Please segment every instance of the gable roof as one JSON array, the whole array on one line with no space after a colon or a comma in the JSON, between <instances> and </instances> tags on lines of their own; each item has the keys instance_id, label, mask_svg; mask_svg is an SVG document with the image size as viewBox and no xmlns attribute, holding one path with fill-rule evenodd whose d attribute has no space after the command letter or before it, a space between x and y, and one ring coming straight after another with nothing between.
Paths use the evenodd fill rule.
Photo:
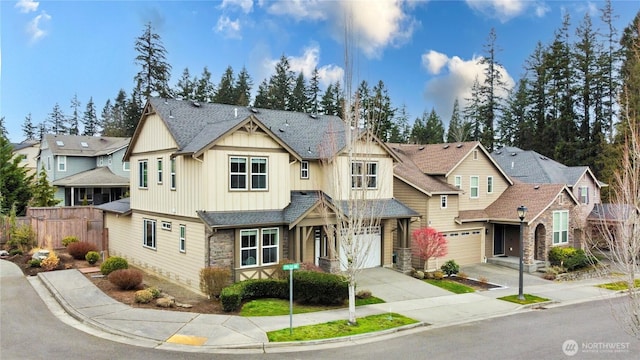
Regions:
<instances>
[{"instance_id":1,"label":"gable roof","mask_svg":"<svg viewBox=\"0 0 640 360\"><path fill-rule=\"evenodd\" d=\"M111 154L129 145L130 138L114 137L81 136L75 135L45 134L43 139L46 143L52 154L57 155L61 155L81 157L92 157Z\"/></svg>"},{"instance_id":2,"label":"gable roof","mask_svg":"<svg viewBox=\"0 0 640 360\"><path fill-rule=\"evenodd\" d=\"M118 186L127 187L131 184L129 179L115 174L107 167L98 167L93 169L82 172L59 179L52 182L52 185L57 186L64 186L68 187L73 186L95 186L99 187L110 186Z\"/></svg>"},{"instance_id":3,"label":"gable roof","mask_svg":"<svg viewBox=\"0 0 640 360\"><path fill-rule=\"evenodd\" d=\"M13 151L18 151L26 148L39 146L40 142L37 140L31 139L27 139L19 143L11 143L12 148L13 146Z\"/></svg>"},{"instance_id":4,"label":"gable roof","mask_svg":"<svg viewBox=\"0 0 640 360\"><path fill-rule=\"evenodd\" d=\"M249 108L241 106L198 102L153 97L149 99L144 114L156 113L162 120L178 146L177 154L189 154L196 155L210 147L227 134L246 125L255 126L269 135L297 158L302 159L316 160L327 157L326 140L331 139L335 146L331 155L343 150L347 146L345 123L337 116L314 114L277 110ZM133 144L139 135L145 116L137 128L132 140ZM378 142L392 157L396 156L383 142ZM127 158L132 150L131 146L124 157Z\"/></svg>"},{"instance_id":5,"label":"gable roof","mask_svg":"<svg viewBox=\"0 0 640 360\"><path fill-rule=\"evenodd\" d=\"M588 166L575 166L569 167L552 159L531 150L523 150L517 147L504 147L491 153L492 157L508 175L525 183L546 183L565 184L571 187L575 186L580 179L586 174L590 175L599 188L604 185L595 178L595 176Z\"/></svg>"},{"instance_id":6,"label":"gable roof","mask_svg":"<svg viewBox=\"0 0 640 360\"><path fill-rule=\"evenodd\" d=\"M107 212L115 213L121 215L126 215L131 214L130 202L130 198L123 198L117 200L102 204L95 206L97 208Z\"/></svg>"},{"instance_id":7,"label":"gable roof","mask_svg":"<svg viewBox=\"0 0 640 360\"><path fill-rule=\"evenodd\" d=\"M429 196L436 194L455 194L460 193L463 191L435 177L423 173L411 160L407 155L392 146L392 148L401 161L394 167L394 177L402 181Z\"/></svg>"}]
</instances>

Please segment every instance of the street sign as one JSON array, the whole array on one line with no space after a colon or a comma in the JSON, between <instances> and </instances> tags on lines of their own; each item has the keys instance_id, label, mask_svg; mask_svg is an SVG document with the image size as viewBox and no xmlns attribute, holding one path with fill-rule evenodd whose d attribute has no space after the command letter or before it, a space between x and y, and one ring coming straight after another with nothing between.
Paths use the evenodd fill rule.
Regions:
<instances>
[{"instance_id":1,"label":"street sign","mask_svg":"<svg viewBox=\"0 0 640 360\"><path fill-rule=\"evenodd\" d=\"M288 264L284 264L283 266L283 270L298 270L300 268L300 264L298 263L292 263Z\"/></svg>"}]
</instances>

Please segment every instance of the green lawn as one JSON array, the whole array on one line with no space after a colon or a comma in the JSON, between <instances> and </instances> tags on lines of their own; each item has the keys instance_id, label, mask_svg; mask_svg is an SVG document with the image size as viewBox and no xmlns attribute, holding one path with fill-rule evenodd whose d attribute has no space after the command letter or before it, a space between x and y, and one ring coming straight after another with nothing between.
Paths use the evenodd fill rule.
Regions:
<instances>
[{"instance_id":1,"label":"green lawn","mask_svg":"<svg viewBox=\"0 0 640 360\"><path fill-rule=\"evenodd\" d=\"M446 280L425 279L424 281L432 285L437 286L444 289L457 294L469 293L476 292L473 288L466 286L454 281Z\"/></svg>"},{"instance_id":2,"label":"green lawn","mask_svg":"<svg viewBox=\"0 0 640 360\"><path fill-rule=\"evenodd\" d=\"M244 304L240 312L240 316L266 316L289 315L289 300L269 298L263 298L261 299L254 299ZM297 314L341 308L345 306L334 306L308 305L298 304L294 302L293 307L293 313ZM381 299L372 296L365 299L356 299L356 306L367 305L385 302Z\"/></svg>"},{"instance_id":3,"label":"green lawn","mask_svg":"<svg viewBox=\"0 0 640 360\"><path fill-rule=\"evenodd\" d=\"M621 290L626 290L628 289L628 285L626 281L616 281L618 282L614 282L598 285L596 286L598 287L610 290L620 291ZM635 287L640 287L640 279L635 279Z\"/></svg>"},{"instance_id":4,"label":"green lawn","mask_svg":"<svg viewBox=\"0 0 640 360\"><path fill-rule=\"evenodd\" d=\"M398 327L415 323L419 321L394 313L382 314L359 318L357 320L357 325L349 325L347 320L339 320L321 324L297 327L293 329L292 335L289 328L268 332L267 335L270 342L302 341L323 339L348 336L384 330Z\"/></svg>"},{"instance_id":5,"label":"green lawn","mask_svg":"<svg viewBox=\"0 0 640 360\"><path fill-rule=\"evenodd\" d=\"M523 305L533 304L543 302L549 301L549 299L540 297L533 295L527 294L523 294L525 299L524 300L520 300L518 299L518 295L512 295L498 298L498 299L511 302L516 303Z\"/></svg>"}]
</instances>

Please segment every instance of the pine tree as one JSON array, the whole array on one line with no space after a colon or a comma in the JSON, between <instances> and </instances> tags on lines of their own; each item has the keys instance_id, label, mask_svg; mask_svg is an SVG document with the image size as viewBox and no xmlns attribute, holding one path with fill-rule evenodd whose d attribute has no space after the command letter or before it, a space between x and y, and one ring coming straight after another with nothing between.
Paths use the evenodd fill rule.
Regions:
<instances>
[{"instance_id":1,"label":"pine tree","mask_svg":"<svg viewBox=\"0 0 640 360\"><path fill-rule=\"evenodd\" d=\"M333 84L329 84L322 97L320 101L320 108L323 114L330 115L337 115L337 110L334 105L335 104L333 90Z\"/></svg>"},{"instance_id":2,"label":"pine tree","mask_svg":"<svg viewBox=\"0 0 640 360\"><path fill-rule=\"evenodd\" d=\"M345 95L338 80L334 85L333 89L334 101L334 107L336 110L336 115L342 119L346 121L344 111L345 113Z\"/></svg>"},{"instance_id":3,"label":"pine tree","mask_svg":"<svg viewBox=\"0 0 640 360\"><path fill-rule=\"evenodd\" d=\"M292 91L293 78L293 74L290 69L290 65L287 57L283 54L280 59L280 60L275 66L275 74L270 78L269 85L268 100L269 98L269 108L281 110L289 110L289 104Z\"/></svg>"},{"instance_id":4,"label":"pine tree","mask_svg":"<svg viewBox=\"0 0 640 360\"><path fill-rule=\"evenodd\" d=\"M489 35L487 43L484 45L486 56L481 58L480 63L485 66L484 72L485 76L485 80L479 89L480 102L479 121L482 125L482 129L480 137L481 142L489 151L493 151L495 134L495 124L501 113L504 100L500 97L499 93L505 89L506 84L502 78L502 74L500 71L501 66L497 59L497 53L499 49L496 44L496 40L497 36L494 28L492 28Z\"/></svg>"},{"instance_id":5,"label":"pine tree","mask_svg":"<svg viewBox=\"0 0 640 360\"><path fill-rule=\"evenodd\" d=\"M347 120L351 121L352 126L363 127L367 126L373 129L374 133L376 131L374 125L369 123L371 120L369 116L369 112L372 108L371 104L372 100L371 91L366 80L362 80L358 87L354 96L354 101L352 101L352 108L350 112L356 118Z\"/></svg>"},{"instance_id":6,"label":"pine tree","mask_svg":"<svg viewBox=\"0 0 640 360\"><path fill-rule=\"evenodd\" d=\"M6 135L8 134L3 129L4 117L0 117L0 213L7 215L13 205L16 207L17 215L23 216L27 205L31 196L31 191L30 184L33 177L28 175L25 167L20 164L21 158L13 156L13 148Z\"/></svg>"},{"instance_id":7,"label":"pine tree","mask_svg":"<svg viewBox=\"0 0 640 360\"><path fill-rule=\"evenodd\" d=\"M498 123L498 131L500 135L500 145L515 146L524 149L531 149L534 136L535 125L530 117L528 100L528 80L524 76L518 83L516 87L511 91L502 117Z\"/></svg>"},{"instance_id":8,"label":"pine tree","mask_svg":"<svg viewBox=\"0 0 640 360\"><path fill-rule=\"evenodd\" d=\"M176 87L173 91L177 99L183 100L187 100L194 99L195 88L197 79L192 79L189 70L187 66L183 71L182 76L177 82Z\"/></svg>"},{"instance_id":9,"label":"pine tree","mask_svg":"<svg viewBox=\"0 0 640 360\"><path fill-rule=\"evenodd\" d=\"M464 111L464 115L465 121L470 122L471 132L471 139L474 141L478 141L481 139L482 127L483 126L481 113L482 109L481 87L479 83L477 76L472 86L470 98L466 98L467 104Z\"/></svg>"},{"instance_id":10,"label":"pine tree","mask_svg":"<svg viewBox=\"0 0 640 360\"><path fill-rule=\"evenodd\" d=\"M133 135L142 115L144 104L141 95L138 91L134 90L131 94L130 99L125 103L124 118L123 122L124 124L124 132L121 136L129 137L133 136Z\"/></svg>"},{"instance_id":11,"label":"pine tree","mask_svg":"<svg viewBox=\"0 0 640 360\"><path fill-rule=\"evenodd\" d=\"M5 117L3 116L1 117L0 118L0 136L8 136L8 132L5 125Z\"/></svg>"},{"instance_id":12,"label":"pine tree","mask_svg":"<svg viewBox=\"0 0 640 360\"><path fill-rule=\"evenodd\" d=\"M321 95L319 74L317 66L315 67L312 73L307 91L308 107L307 112L314 114L319 113L319 104L320 100L319 99Z\"/></svg>"},{"instance_id":13,"label":"pine tree","mask_svg":"<svg viewBox=\"0 0 640 360\"><path fill-rule=\"evenodd\" d=\"M127 136L127 125L125 121L127 113L127 96L124 89L120 89L114 101L114 102L112 107L109 101L109 110L106 103L105 108L103 111L103 116L106 116L103 126L103 135L105 136L120 137ZM107 113L104 111L110 111Z\"/></svg>"},{"instance_id":14,"label":"pine tree","mask_svg":"<svg viewBox=\"0 0 640 360\"><path fill-rule=\"evenodd\" d=\"M369 109L368 111L369 121L374 124L375 134L383 141L388 141L391 130L394 126L393 121L396 109L392 107L391 100L383 81L381 80L372 88L372 96L369 102Z\"/></svg>"},{"instance_id":15,"label":"pine tree","mask_svg":"<svg viewBox=\"0 0 640 360\"><path fill-rule=\"evenodd\" d=\"M30 202L30 206L37 207L48 207L55 206L62 201L59 199L55 199L56 188L50 185L48 181L46 172L43 166L38 174L37 181L32 185L31 191L33 195Z\"/></svg>"},{"instance_id":16,"label":"pine tree","mask_svg":"<svg viewBox=\"0 0 640 360\"><path fill-rule=\"evenodd\" d=\"M469 141L471 134L471 124L467 121L465 121L461 113L457 97L454 102L452 113L447 133L446 140L449 143Z\"/></svg>"},{"instance_id":17,"label":"pine tree","mask_svg":"<svg viewBox=\"0 0 640 360\"><path fill-rule=\"evenodd\" d=\"M25 138L25 139L29 140L36 139L36 127L33 125L31 112L25 118L25 120L22 126L23 134Z\"/></svg>"},{"instance_id":18,"label":"pine tree","mask_svg":"<svg viewBox=\"0 0 640 360\"><path fill-rule=\"evenodd\" d=\"M103 136L110 136L109 132L112 125L112 120L113 106L111 102L111 99L107 99L103 108L101 112L100 121L100 125L103 130L102 133Z\"/></svg>"},{"instance_id":19,"label":"pine tree","mask_svg":"<svg viewBox=\"0 0 640 360\"><path fill-rule=\"evenodd\" d=\"M167 52L162 42L159 34L153 32L151 23L146 23L143 34L136 39L134 48L137 54L134 62L142 68L136 75L134 79L136 85L135 88L140 89L141 95L145 98L152 96L170 97L171 90L168 84L170 78L171 66L166 60Z\"/></svg>"},{"instance_id":20,"label":"pine tree","mask_svg":"<svg viewBox=\"0 0 640 360\"><path fill-rule=\"evenodd\" d=\"M82 120L83 126L83 131L82 135L87 136L93 136L100 132L99 125L99 120L98 122L95 106L92 96L87 103L84 111Z\"/></svg>"},{"instance_id":21,"label":"pine tree","mask_svg":"<svg viewBox=\"0 0 640 360\"><path fill-rule=\"evenodd\" d=\"M48 128L45 121L42 121L38 126L37 130L38 134L37 133L38 139L41 143L42 142L45 134L48 132Z\"/></svg>"},{"instance_id":22,"label":"pine tree","mask_svg":"<svg viewBox=\"0 0 640 360\"><path fill-rule=\"evenodd\" d=\"M548 72L545 61L547 55L547 51L540 41L538 42L533 52L526 61L527 79L529 114L534 129L532 138L528 141L529 147L523 147L521 148L528 149L550 156L553 154L549 152L547 142L548 140L543 137L547 127L547 118L546 114L548 105L547 90Z\"/></svg>"},{"instance_id":23,"label":"pine tree","mask_svg":"<svg viewBox=\"0 0 640 360\"><path fill-rule=\"evenodd\" d=\"M194 100L201 102L212 102L214 95L215 91L215 87L211 80L211 74L205 66L201 75L198 79L195 85L194 96Z\"/></svg>"},{"instance_id":24,"label":"pine tree","mask_svg":"<svg viewBox=\"0 0 640 360\"><path fill-rule=\"evenodd\" d=\"M390 135L388 141L392 143L406 143L409 139L410 132L409 121L409 116L405 103L398 109L398 113L395 120L394 125L391 130Z\"/></svg>"},{"instance_id":25,"label":"pine tree","mask_svg":"<svg viewBox=\"0 0 640 360\"><path fill-rule=\"evenodd\" d=\"M234 76L234 72L231 66L228 66L222 76L219 84L214 96L213 102L223 104L235 104L234 84L235 80Z\"/></svg>"},{"instance_id":26,"label":"pine tree","mask_svg":"<svg viewBox=\"0 0 640 360\"><path fill-rule=\"evenodd\" d=\"M68 129L65 124L66 120L64 115L58 103L56 103L53 108L51 113L49 113L48 121L51 125L51 130L55 134L68 134Z\"/></svg>"},{"instance_id":27,"label":"pine tree","mask_svg":"<svg viewBox=\"0 0 640 360\"><path fill-rule=\"evenodd\" d=\"M426 144L428 140L428 136L426 128L425 122L427 115L425 110L421 118L417 117L414 121L409 138L409 142L413 144Z\"/></svg>"},{"instance_id":28,"label":"pine tree","mask_svg":"<svg viewBox=\"0 0 640 360\"><path fill-rule=\"evenodd\" d=\"M237 77L234 87L233 92L234 104L241 106L247 106L250 104L251 96L251 91L253 84L250 76L246 68L247 67L243 67Z\"/></svg>"},{"instance_id":29,"label":"pine tree","mask_svg":"<svg viewBox=\"0 0 640 360\"><path fill-rule=\"evenodd\" d=\"M260 84L258 88L256 96L254 100L254 106L258 108L270 108L269 99L269 86L266 79L264 79Z\"/></svg>"},{"instance_id":30,"label":"pine tree","mask_svg":"<svg viewBox=\"0 0 640 360\"><path fill-rule=\"evenodd\" d=\"M81 104L77 97L77 94L74 94L74 96L71 100L71 105L72 113L68 120L69 125L68 129L69 135L79 135L80 133L79 126L80 122L80 118L79 109Z\"/></svg>"},{"instance_id":31,"label":"pine tree","mask_svg":"<svg viewBox=\"0 0 640 360\"><path fill-rule=\"evenodd\" d=\"M304 76L301 71L296 78L292 92L290 98L289 111L304 112L307 110L308 104L306 84Z\"/></svg>"},{"instance_id":32,"label":"pine tree","mask_svg":"<svg viewBox=\"0 0 640 360\"><path fill-rule=\"evenodd\" d=\"M611 0L605 0L605 4L601 10L601 20L606 27L605 32L601 35L605 37L605 48L600 57L599 62L600 73L605 83L603 89L601 99L603 107L602 111L604 120L603 121L603 132L607 134L606 139L609 143L613 142L614 123L616 102L616 98L619 92L621 84L617 74L619 73L617 65L619 64L622 58L621 48L618 43L617 29L614 26L614 20L618 17L614 14Z\"/></svg>"},{"instance_id":33,"label":"pine tree","mask_svg":"<svg viewBox=\"0 0 640 360\"><path fill-rule=\"evenodd\" d=\"M426 138L426 144L438 144L443 142L444 136L444 127L441 118L437 114L433 107L428 116L426 114L426 110L423 114L423 119L427 116L425 122Z\"/></svg>"}]
</instances>

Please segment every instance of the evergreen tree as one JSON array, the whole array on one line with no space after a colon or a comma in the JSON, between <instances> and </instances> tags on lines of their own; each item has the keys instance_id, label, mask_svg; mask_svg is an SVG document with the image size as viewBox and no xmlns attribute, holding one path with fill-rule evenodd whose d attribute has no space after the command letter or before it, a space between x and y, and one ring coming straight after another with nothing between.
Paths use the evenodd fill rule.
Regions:
<instances>
[{"instance_id":1,"label":"evergreen tree","mask_svg":"<svg viewBox=\"0 0 640 360\"><path fill-rule=\"evenodd\" d=\"M502 78L500 70L501 66L496 57L499 50L496 44L496 33L494 28L492 28L489 35L487 44L484 45L486 56L481 58L480 63L485 66L484 71L485 79L479 90L480 102L479 121L482 125L482 129L480 137L481 142L489 151L493 151L495 134L495 124L501 113L503 100L500 97L499 92L505 89L506 84Z\"/></svg>"},{"instance_id":2,"label":"evergreen tree","mask_svg":"<svg viewBox=\"0 0 640 360\"><path fill-rule=\"evenodd\" d=\"M128 131L128 127L125 121L127 113L127 93L122 89L120 89L108 114L103 113L107 118L103 126L103 136L120 137L127 136ZM106 111L106 104L105 109Z\"/></svg>"},{"instance_id":3,"label":"evergreen tree","mask_svg":"<svg viewBox=\"0 0 640 360\"><path fill-rule=\"evenodd\" d=\"M77 94L74 94L74 96L71 100L71 105L72 113L68 120L69 125L68 129L69 135L79 135L80 133L79 126L80 122L80 118L79 109L81 104L77 97Z\"/></svg>"},{"instance_id":4,"label":"evergreen tree","mask_svg":"<svg viewBox=\"0 0 640 360\"><path fill-rule=\"evenodd\" d=\"M301 112L305 112L308 108L308 104L306 84L304 76L301 71L296 78L289 101L288 109L291 111Z\"/></svg>"},{"instance_id":5,"label":"evergreen tree","mask_svg":"<svg viewBox=\"0 0 640 360\"><path fill-rule=\"evenodd\" d=\"M333 88L334 102L334 106L337 112L336 115L345 121L345 95L339 81L334 84Z\"/></svg>"},{"instance_id":6,"label":"evergreen tree","mask_svg":"<svg viewBox=\"0 0 640 360\"><path fill-rule=\"evenodd\" d=\"M333 84L329 84L322 97L320 101L320 108L323 114L330 115L337 115L338 113L337 109L335 105L335 99L333 91Z\"/></svg>"},{"instance_id":7,"label":"evergreen tree","mask_svg":"<svg viewBox=\"0 0 640 360\"><path fill-rule=\"evenodd\" d=\"M613 11L611 0L605 0L605 6L600 10L601 14L601 20L606 27L605 32L601 35L605 37L605 48L599 59L599 64L600 74L604 83L603 87L604 91L597 95L602 102L603 107L602 111L603 115L603 132L606 133L606 138L609 143L613 141L614 122L616 102L616 98L620 89L620 81L617 75L619 72L618 65L622 58L621 48L618 46L617 31L613 24L614 21L617 17Z\"/></svg>"},{"instance_id":8,"label":"evergreen tree","mask_svg":"<svg viewBox=\"0 0 640 360\"><path fill-rule=\"evenodd\" d=\"M235 83L234 73L232 67L228 66L222 76L219 84L214 96L213 101L214 103L227 104L235 104L234 81Z\"/></svg>"},{"instance_id":9,"label":"evergreen tree","mask_svg":"<svg viewBox=\"0 0 640 360\"><path fill-rule=\"evenodd\" d=\"M38 125L38 130L37 128L38 134L38 139L41 143L43 140L44 136L48 131L48 129L45 120Z\"/></svg>"},{"instance_id":10,"label":"evergreen tree","mask_svg":"<svg viewBox=\"0 0 640 360\"><path fill-rule=\"evenodd\" d=\"M404 104L398 109L398 113L395 120L394 125L391 130L388 142L395 143L407 143L409 139L410 132L411 130L409 126L409 116L408 112L406 108L406 104Z\"/></svg>"},{"instance_id":11,"label":"evergreen tree","mask_svg":"<svg viewBox=\"0 0 640 360\"><path fill-rule=\"evenodd\" d=\"M275 74L270 78L269 82L268 101L269 105L268 108L282 110L289 110L289 104L292 91L292 85L294 80L292 71L290 69L290 65L287 57L283 54L278 62L275 66Z\"/></svg>"},{"instance_id":12,"label":"evergreen tree","mask_svg":"<svg viewBox=\"0 0 640 360\"><path fill-rule=\"evenodd\" d=\"M51 125L51 129L54 134L68 134L68 129L65 124L66 120L64 115L58 103L56 103L53 108L51 113L49 113L48 121Z\"/></svg>"},{"instance_id":13,"label":"evergreen tree","mask_svg":"<svg viewBox=\"0 0 640 360\"><path fill-rule=\"evenodd\" d=\"M3 116L1 117L0 118L0 136L8 136L8 132L5 125L5 117Z\"/></svg>"},{"instance_id":14,"label":"evergreen tree","mask_svg":"<svg viewBox=\"0 0 640 360\"><path fill-rule=\"evenodd\" d=\"M206 66L203 69L202 75L197 80L195 86L194 100L201 102L212 102L214 95L215 91L215 87L211 80L211 75Z\"/></svg>"},{"instance_id":15,"label":"evergreen tree","mask_svg":"<svg viewBox=\"0 0 640 360\"><path fill-rule=\"evenodd\" d=\"M463 118L460 110L459 103L457 97L454 102L451 119L449 123L448 131L447 132L446 141L450 143L461 142L469 141L471 134L471 124Z\"/></svg>"},{"instance_id":16,"label":"evergreen tree","mask_svg":"<svg viewBox=\"0 0 640 360\"><path fill-rule=\"evenodd\" d=\"M3 127L4 121L4 116L0 120L0 213L7 214L15 204L17 215L22 216L25 214L25 210L31 197L31 192L30 183L33 177L28 175L25 167L20 164L21 158L13 156L13 147L6 136L7 134Z\"/></svg>"},{"instance_id":17,"label":"evergreen tree","mask_svg":"<svg viewBox=\"0 0 640 360\"><path fill-rule=\"evenodd\" d=\"M246 68L247 67L243 67L237 77L234 87L233 96L235 105L244 106L248 106L250 103L252 86L253 86L251 78Z\"/></svg>"},{"instance_id":18,"label":"evergreen tree","mask_svg":"<svg viewBox=\"0 0 640 360\"><path fill-rule=\"evenodd\" d=\"M135 88L140 89L141 95L145 98L152 96L170 97L171 91L168 83L170 78L171 66L166 60L167 51L164 47L159 34L153 32L151 23L146 23L143 34L136 39L134 48L137 54L134 62L142 68L136 75L134 79L136 84Z\"/></svg>"},{"instance_id":19,"label":"evergreen tree","mask_svg":"<svg viewBox=\"0 0 640 360\"><path fill-rule=\"evenodd\" d=\"M628 126L640 126L640 122L637 117L640 116L640 11L638 11L631 24L625 28L621 39L622 51L622 65L620 71L622 79L622 89L620 97L620 107L628 114L629 122L622 122L618 127L616 143L622 143L629 135Z\"/></svg>"},{"instance_id":20,"label":"evergreen tree","mask_svg":"<svg viewBox=\"0 0 640 360\"><path fill-rule=\"evenodd\" d=\"M101 112L100 120L101 128L103 129L102 134L104 136L110 136L109 133L110 129L112 126L111 122L113 110L113 106L111 102L111 99L107 99L103 108Z\"/></svg>"},{"instance_id":21,"label":"evergreen tree","mask_svg":"<svg viewBox=\"0 0 640 360\"><path fill-rule=\"evenodd\" d=\"M266 79L264 79L260 84L258 88L256 96L254 102L254 106L258 108L270 108L269 99L269 86Z\"/></svg>"},{"instance_id":22,"label":"evergreen tree","mask_svg":"<svg viewBox=\"0 0 640 360\"><path fill-rule=\"evenodd\" d=\"M527 80L529 115L533 128L533 137L526 143L530 146L521 148L528 149L551 156L548 150L547 139L543 138L547 127L547 118L546 114L548 105L547 91L546 86L548 79L548 73L545 61L547 51L544 47L541 42L538 42L534 51L529 57L526 62Z\"/></svg>"},{"instance_id":23,"label":"evergreen tree","mask_svg":"<svg viewBox=\"0 0 640 360\"><path fill-rule=\"evenodd\" d=\"M96 112L95 105L93 101L92 96L87 103L83 115L82 121L84 129L82 135L87 136L94 136L100 132L99 123Z\"/></svg>"},{"instance_id":24,"label":"evergreen tree","mask_svg":"<svg viewBox=\"0 0 640 360\"><path fill-rule=\"evenodd\" d=\"M133 136L133 135L142 115L144 105L142 100L141 95L138 91L134 90L131 95L130 99L125 103L124 118L124 132L121 136L129 137Z\"/></svg>"},{"instance_id":25,"label":"evergreen tree","mask_svg":"<svg viewBox=\"0 0 640 360\"><path fill-rule=\"evenodd\" d=\"M317 67L315 67L312 73L307 91L307 97L309 106L308 107L307 112L314 114L319 113L319 105L320 99L319 99L321 95L319 73Z\"/></svg>"},{"instance_id":26,"label":"evergreen tree","mask_svg":"<svg viewBox=\"0 0 640 360\"><path fill-rule=\"evenodd\" d=\"M32 185L31 191L33 195L30 202L30 206L35 207L49 207L54 206L61 202L61 200L55 198L56 188L50 185L48 181L46 172L43 166L38 174L37 181Z\"/></svg>"},{"instance_id":27,"label":"evergreen tree","mask_svg":"<svg viewBox=\"0 0 640 360\"><path fill-rule=\"evenodd\" d=\"M426 116L425 126L426 134L426 144L438 144L443 142L444 136L444 127L441 118L437 115L436 111L433 108L427 117L426 110L423 114L423 120Z\"/></svg>"},{"instance_id":28,"label":"evergreen tree","mask_svg":"<svg viewBox=\"0 0 640 360\"><path fill-rule=\"evenodd\" d=\"M22 126L23 134L25 138L25 139L29 140L36 139L36 127L33 125L31 112L25 118L25 120Z\"/></svg>"},{"instance_id":29,"label":"evergreen tree","mask_svg":"<svg viewBox=\"0 0 640 360\"><path fill-rule=\"evenodd\" d=\"M529 115L528 92L528 81L526 76L519 80L517 86L511 92L507 102L507 106L505 107L503 117L499 120L498 129L500 136L500 145L515 146L524 149L531 149L534 135L535 126Z\"/></svg>"},{"instance_id":30,"label":"evergreen tree","mask_svg":"<svg viewBox=\"0 0 640 360\"><path fill-rule=\"evenodd\" d=\"M373 123L373 127L375 130L375 134L383 141L388 141L391 130L394 126L393 121L396 109L392 107L390 97L386 87L381 79L372 89L372 96L370 99L368 112L369 120Z\"/></svg>"},{"instance_id":31,"label":"evergreen tree","mask_svg":"<svg viewBox=\"0 0 640 360\"><path fill-rule=\"evenodd\" d=\"M417 117L414 121L409 138L409 142L413 144L426 144L428 140L428 136L425 121L428 115L425 110L421 118Z\"/></svg>"},{"instance_id":32,"label":"evergreen tree","mask_svg":"<svg viewBox=\"0 0 640 360\"><path fill-rule=\"evenodd\" d=\"M373 119L368 115L372 108L372 100L371 91L366 80L363 80L359 85L354 96L354 101L352 101L352 108L350 112L356 118L352 119L345 119L351 122L352 126L361 127L369 126L375 132L376 130L374 126L375 122L371 124Z\"/></svg>"},{"instance_id":33,"label":"evergreen tree","mask_svg":"<svg viewBox=\"0 0 640 360\"><path fill-rule=\"evenodd\" d=\"M182 76L178 81L175 88L173 92L177 99L183 100L187 100L194 99L195 90L197 81L197 79L192 79L189 70L187 66L183 71Z\"/></svg>"},{"instance_id":34,"label":"evergreen tree","mask_svg":"<svg viewBox=\"0 0 640 360\"><path fill-rule=\"evenodd\" d=\"M481 116L482 107L481 88L477 76L472 86L471 90L471 94L470 98L467 98L467 104L464 111L464 115L465 121L470 123L471 131L471 139L474 141L478 141L481 139L482 125L482 114Z\"/></svg>"}]
</instances>

